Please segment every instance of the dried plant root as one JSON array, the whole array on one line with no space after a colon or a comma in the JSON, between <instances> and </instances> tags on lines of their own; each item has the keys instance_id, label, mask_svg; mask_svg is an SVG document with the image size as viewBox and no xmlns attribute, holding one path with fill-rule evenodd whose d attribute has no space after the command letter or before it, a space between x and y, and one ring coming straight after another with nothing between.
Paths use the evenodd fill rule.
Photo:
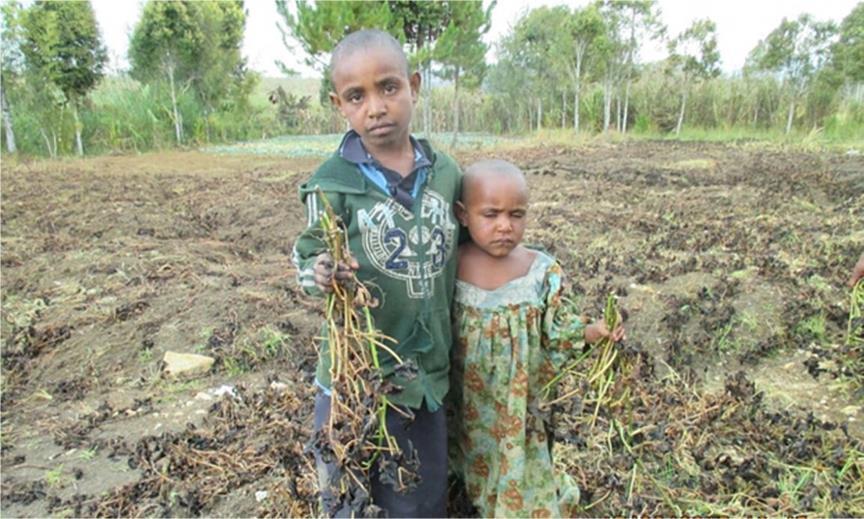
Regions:
<instances>
[{"instance_id":1,"label":"dried plant root","mask_svg":"<svg viewBox=\"0 0 864 519\"><path fill-rule=\"evenodd\" d=\"M367 288L355 278L347 283L333 283L333 290L326 299L325 315L331 367L331 405L329 421L312 442L325 461L335 463L337 468L327 490L334 496L332 514L346 506L355 514L364 516L377 514L377 510L370 497L370 473L376 465L382 481L391 484L398 492L410 491L418 481L417 470L419 466L416 451L404 453L387 428L386 416L389 409L405 414L410 412L395 407L387 397L401 389L384 380L381 367L385 356L393 357L399 371L411 373L415 371L401 359L393 349L393 340L376 330L370 309L377 304ZM320 219L326 246L336 266L350 258L343 225L324 195L318 191L325 210Z\"/></svg>"}]
</instances>

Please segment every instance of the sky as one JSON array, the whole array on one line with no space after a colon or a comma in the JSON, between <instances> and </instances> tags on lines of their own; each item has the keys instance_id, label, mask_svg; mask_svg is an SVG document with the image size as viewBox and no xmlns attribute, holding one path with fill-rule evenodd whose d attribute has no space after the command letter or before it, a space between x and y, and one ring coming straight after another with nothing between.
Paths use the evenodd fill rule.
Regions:
<instances>
[{"instance_id":1,"label":"sky","mask_svg":"<svg viewBox=\"0 0 864 519\"><path fill-rule=\"evenodd\" d=\"M803 13L811 14L819 21L833 20L839 23L853 8L859 0L659 0L663 20L671 37L683 31L695 20L708 17L717 23L718 44L721 55L721 69L730 73L741 69L750 50L785 18L794 18ZM297 45L293 52L284 46L276 24L280 19L273 0L245 0L248 12L243 51L251 69L261 72L266 76L281 76L275 61L282 61L305 77L317 77L318 73L304 64L302 52ZM111 70L117 72L128 69L127 53L129 37L142 9L143 0L91 0L105 42L109 52ZM485 39L490 44L489 61L495 61L494 43L509 30L529 7L561 5L584 6L590 0L499 0L494 10L491 28ZM641 52L642 61L652 61L665 58L666 48L659 45L646 45Z\"/></svg>"}]
</instances>

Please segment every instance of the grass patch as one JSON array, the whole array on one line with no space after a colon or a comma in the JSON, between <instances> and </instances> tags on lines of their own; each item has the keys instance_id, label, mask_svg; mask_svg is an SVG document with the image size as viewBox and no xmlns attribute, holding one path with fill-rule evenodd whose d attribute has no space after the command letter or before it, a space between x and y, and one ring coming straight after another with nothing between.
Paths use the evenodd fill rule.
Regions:
<instances>
[{"instance_id":1,"label":"grass patch","mask_svg":"<svg viewBox=\"0 0 864 519\"><path fill-rule=\"evenodd\" d=\"M95 447L93 448L85 449L79 453L79 458L84 461L90 461L94 459L97 453L97 449Z\"/></svg>"},{"instance_id":2,"label":"grass patch","mask_svg":"<svg viewBox=\"0 0 864 519\"><path fill-rule=\"evenodd\" d=\"M796 325L795 330L796 335L812 340L814 340L821 344L826 341L826 320L824 312L820 312L801 321Z\"/></svg>"},{"instance_id":3,"label":"grass patch","mask_svg":"<svg viewBox=\"0 0 864 519\"><path fill-rule=\"evenodd\" d=\"M330 156L337 148L342 138L343 134L324 134L320 135L286 135L258 141L252 141L206 147L202 148L203 152L225 155L246 155L323 158ZM452 132L440 132L428 136L434 147L447 151L460 150L486 150L506 148L516 145L535 146L540 143L572 144L573 139L572 134L567 138L563 133L559 139L550 139L548 135L526 139L479 133L460 133L455 146L451 146L453 138ZM422 133L416 133L417 137L426 138ZM278 181L281 177L277 178L269 181Z\"/></svg>"},{"instance_id":4,"label":"grass patch","mask_svg":"<svg viewBox=\"0 0 864 519\"><path fill-rule=\"evenodd\" d=\"M57 467L46 472L43 478L46 483L49 487L59 487L63 485L63 464Z\"/></svg>"},{"instance_id":5,"label":"grass patch","mask_svg":"<svg viewBox=\"0 0 864 519\"><path fill-rule=\"evenodd\" d=\"M864 151L864 140L859 132L824 132L818 129L814 131L794 130L786 135L781 129L723 128L689 128L685 127L679 136L672 133L646 132L634 132L627 134L628 138L640 140L663 140L670 141L695 142L737 143L768 147L777 147L787 150L805 150L814 151L822 149L831 149L839 151L853 150Z\"/></svg>"},{"instance_id":6,"label":"grass patch","mask_svg":"<svg viewBox=\"0 0 864 519\"><path fill-rule=\"evenodd\" d=\"M278 358L284 357L291 342L291 335L270 326L264 326L255 331L252 335L243 336L223 352L219 353L219 360L225 372L230 376L237 376L250 371L265 363Z\"/></svg>"}]
</instances>

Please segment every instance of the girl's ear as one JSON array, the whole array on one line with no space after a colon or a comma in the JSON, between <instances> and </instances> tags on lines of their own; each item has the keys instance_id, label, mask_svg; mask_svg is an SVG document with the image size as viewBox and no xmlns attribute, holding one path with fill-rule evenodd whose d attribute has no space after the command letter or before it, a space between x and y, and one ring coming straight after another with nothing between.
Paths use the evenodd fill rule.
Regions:
<instances>
[{"instance_id":1,"label":"girl's ear","mask_svg":"<svg viewBox=\"0 0 864 519\"><path fill-rule=\"evenodd\" d=\"M456 216L459 221L463 226L467 227L467 210L462 202L463 201L457 201L455 205L455 212Z\"/></svg>"}]
</instances>

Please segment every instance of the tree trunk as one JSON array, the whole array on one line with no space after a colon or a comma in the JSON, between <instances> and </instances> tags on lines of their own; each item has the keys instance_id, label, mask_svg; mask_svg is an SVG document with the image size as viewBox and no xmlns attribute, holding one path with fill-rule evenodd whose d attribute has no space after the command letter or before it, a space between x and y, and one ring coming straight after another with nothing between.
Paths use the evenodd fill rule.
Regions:
<instances>
[{"instance_id":1,"label":"tree trunk","mask_svg":"<svg viewBox=\"0 0 864 519\"><path fill-rule=\"evenodd\" d=\"M52 132L52 139L49 139L46 131L42 128L40 128L40 132L42 135L46 145L46 148L51 158L56 158L57 154L57 144L56 133ZM52 145L52 141L53 140L53 147Z\"/></svg>"},{"instance_id":2,"label":"tree trunk","mask_svg":"<svg viewBox=\"0 0 864 519\"><path fill-rule=\"evenodd\" d=\"M682 95L682 100L677 123L676 128L676 136L680 135L680 132L682 128L683 124L685 109L686 105L687 95L686 84L685 89Z\"/></svg>"},{"instance_id":3,"label":"tree trunk","mask_svg":"<svg viewBox=\"0 0 864 519\"><path fill-rule=\"evenodd\" d=\"M615 108L616 122L616 131L620 132L622 128L621 120L622 112L622 106L620 93L615 96L616 110Z\"/></svg>"},{"instance_id":4,"label":"tree trunk","mask_svg":"<svg viewBox=\"0 0 864 519\"><path fill-rule=\"evenodd\" d=\"M574 130L578 133L580 129L580 105L581 83L581 76L582 54L577 52L576 70L575 75L574 111Z\"/></svg>"},{"instance_id":5,"label":"tree trunk","mask_svg":"<svg viewBox=\"0 0 864 519\"><path fill-rule=\"evenodd\" d=\"M174 65L172 61L168 66L168 71L171 95L173 119L174 119L175 133L176 140L178 145L182 144L183 137L182 134L182 123L180 119L180 114L178 109L174 71Z\"/></svg>"},{"instance_id":6,"label":"tree trunk","mask_svg":"<svg viewBox=\"0 0 864 519\"><path fill-rule=\"evenodd\" d=\"M537 111L537 131L539 132L542 128L542 99L538 98Z\"/></svg>"},{"instance_id":7,"label":"tree trunk","mask_svg":"<svg viewBox=\"0 0 864 519\"><path fill-rule=\"evenodd\" d=\"M76 148L78 156L83 156L82 129L82 125L80 121L79 115L78 106L77 102L73 101L72 105L73 111L73 116L75 127Z\"/></svg>"},{"instance_id":8,"label":"tree trunk","mask_svg":"<svg viewBox=\"0 0 864 519\"><path fill-rule=\"evenodd\" d=\"M787 119L785 133L788 134L790 133L793 120L795 103L793 99L790 103Z\"/></svg>"},{"instance_id":9,"label":"tree trunk","mask_svg":"<svg viewBox=\"0 0 864 519\"><path fill-rule=\"evenodd\" d=\"M460 127L460 116L459 93L459 68L457 67L454 74L454 110L453 133L451 147L455 147Z\"/></svg>"},{"instance_id":10,"label":"tree trunk","mask_svg":"<svg viewBox=\"0 0 864 519\"><path fill-rule=\"evenodd\" d=\"M603 131L607 133L611 120L611 80L607 78L604 83L604 114Z\"/></svg>"},{"instance_id":11,"label":"tree trunk","mask_svg":"<svg viewBox=\"0 0 864 519\"><path fill-rule=\"evenodd\" d=\"M580 105L579 92L577 91L574 95L574 100L573 104L574 108L574 130L577 134L580 129L580 120L579 113Z\"/></svg>"},{"instance_id":12,"label":"tree trunk","mask_svg":"<svg viewBox=\"0 0 864 519\"><path fill-rule=\"evenodd\" d=\"M14 130L12 124L11 115L11 111L5 95L5 88L0 88L0 105L2 105L2 117L3 117L6 140L7 153L15 153L17 150L15 139Z\"/></svg>"},{"instance_id":13,"label":"tree trunk","mask_svg":"<svg viewBox=\"0 0 864 519\"><path fill-rule=\"evenodd\" d=\"M630 45L628 49L627 60L627 77L625 83L625 95L623 113L621 124L621 132L626 133L627 129L627 125L629 102L629 98L631 79L633 71L633 56L636 46L636 38L635 34L636 24L636 10L635 6L631 6L630 33Z\"/></svg>"},{"instance_id":14,"label":"tree trunk","mask_svg":"<svg viewBox=\"0 0 864 519\"><path fill-rule=\"evenodd\" d=\"M54 156L47 134L43 128L40 128L40 132L42 136L46 146L46 148L49 154L49 156L53 158Z\"/></svg>"},{"instance_id":15,"label":"tree trunk","mask_svg":"<svg viewBox=\"0 0 864 519\"><path fill-rule=\"evenodd\" d=\"M623 116L622 129L622 133L627 133L627 127L629 107L629 96L631 83L628 79L625 86L625 94Z\"/></svg>"},{"instance_id":16,"label":"tree trunk","mask_svg":"<svg viewBox=\"0 0 864 519\"><path fill-rule=\"evenodd\" d=\"M564 129L566 128L566 116L567 106L566 91L562 90L562 105L561 124L561 128Z\"/></svg>"},{"instance_id":17,"label":"tree trunk","mask_svg":"<svg viewBox=\"0 0 864 519\"><path fill-rule=\"evenodd\" d=\"M423 81L425 85L425 89L428 94L426 97L426 101L423 106L423 125L424 137L428 139L432 131L432 111L431 107L432 101L432 92L430 80L431 74L431 62L426 61L423 66Z\"/></svg>"}]
</instances>

